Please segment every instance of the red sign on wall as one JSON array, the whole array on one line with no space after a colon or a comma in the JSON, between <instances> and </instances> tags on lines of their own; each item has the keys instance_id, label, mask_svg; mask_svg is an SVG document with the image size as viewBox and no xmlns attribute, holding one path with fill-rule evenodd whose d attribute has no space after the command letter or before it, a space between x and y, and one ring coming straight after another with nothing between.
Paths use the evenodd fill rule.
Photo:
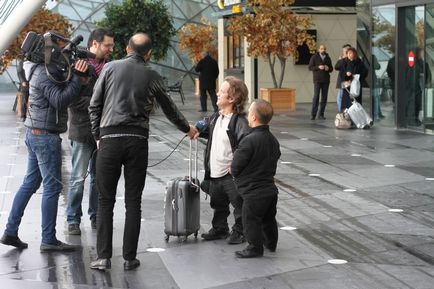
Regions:
<instances>
[{"instance_id":1,"label":"red sign on wall","mask_svg":"<svg viewBox=\"0 0 434 289\"><path fill-rule=\"evenodd\" d=\"M413 51L410 51L408 55L408 64L411 69L414 65L415 61L415 55Z\"/></svg>"}]
</instances>

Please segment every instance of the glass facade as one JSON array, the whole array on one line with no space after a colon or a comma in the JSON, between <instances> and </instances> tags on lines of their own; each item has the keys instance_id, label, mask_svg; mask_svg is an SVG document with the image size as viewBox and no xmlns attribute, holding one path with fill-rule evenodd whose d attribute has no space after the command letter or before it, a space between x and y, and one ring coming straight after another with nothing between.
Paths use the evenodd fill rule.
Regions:
<instances>
[{"instance_id":1,"label":"glass facade","mask_svg":"<svg viewBox=\"0 0 434 289\"><path fill-rule=\"evenodd\" d=\"M104 16L105 8L109 2L119 3L123 0L67 0L57 1L48 0L46 4L48 8L61 14L68 18L74 28L73 35L81 34L84 38L83 43L87 43L87 39L90 33L95 27L95 22L101 20ZM218 24L215 14L218 9L216 0L185 0L181 1L175 0L165 0L165 3L174 19L174 25L176 30L178 30L187 23L201 23L201 19L205 18L214 25ZM168 79L170 84L176 82L183 74L190 73L189 77L185 77L183 84L184 88L192 88L194 85L194 75L192 62L186 53L180 53L177 44L177 35L172 40L171 46L165 59L157 63L153 63L155 69ZM15 75L15 69L11 66L11 75Z\"/></svg>"},{"instance_id":2,"label":"glass facade","mask_svg":"<svg viewBox=\"0 0 434 289\"><path fill-rule=\"evenodd\" d=\"M395 87L395 9L394 5L385 5L372 8L372 21L373 25L372 32L372 58L373 68L372 72L373 78L372 84L373 106L373 117L375 121L382 121L383 126L385 124L395 126L395 95L394 91Z\"/></svg>"}]
</instances>

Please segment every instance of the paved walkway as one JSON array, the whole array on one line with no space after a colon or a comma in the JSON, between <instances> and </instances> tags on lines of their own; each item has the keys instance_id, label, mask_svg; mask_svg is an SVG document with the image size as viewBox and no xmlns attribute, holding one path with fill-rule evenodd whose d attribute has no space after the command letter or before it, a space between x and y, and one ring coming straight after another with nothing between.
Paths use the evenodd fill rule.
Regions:
<instances>
[{"instance_id":1,"label":"paved walkway","mask_svg":"<svg viewBox=\"0 0 434 289\"><path fill-rule=\"evenodd\" d=\"M277 253L266 252L264 258L244 260L235 258L233 253L245 245L227 245L224 240L207 242L191 237L182 244L172 237L167 244L164 240L163 203L166 183L170 178L187 174L188 142L183 142L176 152L165 162L149 169L142 202L143 218L138 257L142 264L136 271L123 272L121 251L124 216L123 195L123 181L119 185L115 211L114 252L111 271L101 272L89 269L89 262L96 257L95 245L96 236L87 217L82 220L82 236L66 236L65 193L61 195L57 229L59 239L83 245L81 252L40 254L40 191L33 196L25 213L19 234L21 239L29 243L29 248L21 251L0 244L0 288L8 289L25 288L150 288L154 289L177 288L193 289L200 288L246 289L251 288L335 289L340 288L434 288L434 136L379 126L366 130L336 130L333 126L333 113L328 113L326 121L309 121L309 105L298 105L296 112L276 115L272 122L272 131L280 141L282 153L276 178L280 191L277 216L279 225L290 230L280 230ZM26 148L24 144L24 129L11 110L13 94L0 94L0 233L4 228L14 194L21 183L26 168ZM183 137L159 111L152 118L150 144L150 165L164 158ZM200 118L198 99L190 94L182 108L178 96L173 96L190 122L194 122ZM212 212L209 207L209 200L201 193L201 232L209 229ZM71 160L68 139L64 137L64 179L67 183ZM328 263L333 259L347 260L346 264L339 265ZM163 252L148 252L149 248L162 248ZM85 196L83 211L87 211L87 201ZM335 105L330 104L327 110L334 111ZM402 212L390 212L397 208Z\"/></svg>"}]
</instances>

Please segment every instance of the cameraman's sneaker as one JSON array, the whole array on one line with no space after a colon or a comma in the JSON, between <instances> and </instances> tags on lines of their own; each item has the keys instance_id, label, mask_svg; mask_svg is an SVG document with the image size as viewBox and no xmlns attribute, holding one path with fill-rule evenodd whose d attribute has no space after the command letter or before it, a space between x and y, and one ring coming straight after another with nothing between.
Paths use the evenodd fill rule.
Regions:
<instances>
[{"instance_id":1,"label":"cameraman's sneaker","mask_svg":"<svg viewBox=\"0 0 434 289\"><path fill-rule=\"evenodd\" d=\"M23 249L28 248L28 244L24 242L21 241L18 236L12 236L4 234L3 235L0 240L0 243L18 248L19 249Z\"/></svg>"},{"instance_id":2,"label":"cameraman's sneaker","mask_svg":"<svg viewBox=\"0 0 434 289\"><path fill-rule=\"evenodd\" d=\"M71 235L81 235L80 224L69 224L68 227L68 234Z\"/></svg>"},{"instance_id":3,"label":"cameraman's sneaker","mask_svg":"<svg viewBox=\"0 0 434 289\"><path fill-rule=\"evenodd\" d=\"M228 236L229 235L227 231L220 231L216 230L213 228L212 228L207 232L209 233L204 233L200 236L205 240L213 240L222 239L226 239Z\"/></svg>"},{"instance_id":4,"label":"cameraman's sneaker","mask_svg":"<svg viewBox=\"0 0 434 289\"><path fill-rule=\"evenodd\" d=\"M78 246L80 245L75 245L64 243L58 240L56 244L49 244L41 243L40 248L40 252L44 252L61 251L67 252L68 251L74 251L82 247Z\"/></svg>"}]
</instances>

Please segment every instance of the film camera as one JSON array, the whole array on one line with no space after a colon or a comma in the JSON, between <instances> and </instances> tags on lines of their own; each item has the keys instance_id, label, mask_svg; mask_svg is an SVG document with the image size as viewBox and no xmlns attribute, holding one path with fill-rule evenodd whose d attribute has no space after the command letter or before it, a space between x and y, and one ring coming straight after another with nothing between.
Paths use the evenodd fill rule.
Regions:
<instances>
[{"instance_id":1,"label":"film camera","mask_svg":"<svg viewBox=\"0 0 434 289\"><path fill-rule=\"evenodd\" d=\"M73 63L78 59L82 59L95 58L95 54L92 53L83 48L79 47L78 44L83 40L83 36L79 35L70 40L59 34L54 32L48 32L43 35L30 31L27 34L22 44L21 48L24 53L26 59L32 62L37 63L54 64L62 71L70 71L71 65ZM62 49L59 45L59 42L64 42L66 45Z\"/></svg>"}]
</instances>

